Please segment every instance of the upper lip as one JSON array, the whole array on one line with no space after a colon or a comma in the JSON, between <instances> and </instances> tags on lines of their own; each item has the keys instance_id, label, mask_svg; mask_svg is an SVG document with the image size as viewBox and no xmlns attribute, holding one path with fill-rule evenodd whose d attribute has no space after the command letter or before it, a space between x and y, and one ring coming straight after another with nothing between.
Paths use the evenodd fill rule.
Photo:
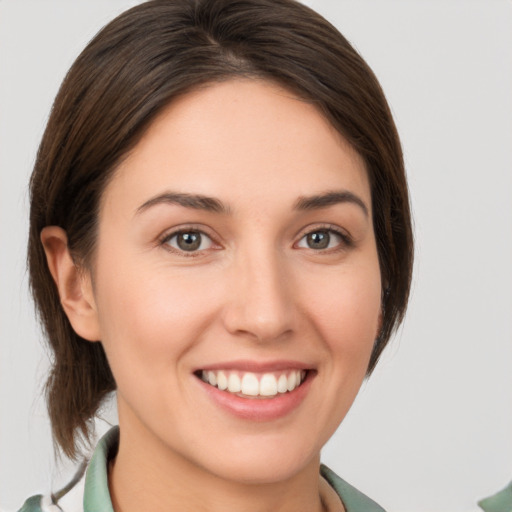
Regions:
<instances>
[{"instance_id":1,"label":"upper lip","mask_svg":"<svg viewBox=\"0 0 512 512\"><path fill-rule=\"evenodd\" d=\"M257 373L272 372L290 370L309 370L313 369L312 365L303 362L292 360L280 360L261 362L263 361L245 360L235 360L212 364L210 364L197 368L196 372L200 370L207 371L226 370L241 371Z\"/></svg>"}]
</instances>

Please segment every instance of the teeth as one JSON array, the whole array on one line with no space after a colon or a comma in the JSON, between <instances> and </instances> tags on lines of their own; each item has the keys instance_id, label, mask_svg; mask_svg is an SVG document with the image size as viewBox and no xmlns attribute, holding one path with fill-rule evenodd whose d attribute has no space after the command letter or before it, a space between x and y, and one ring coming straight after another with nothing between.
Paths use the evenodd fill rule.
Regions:
<instances>
[{"instance_id":1,"label":"teeth","mask_svg":"<svg viewBox=\"0 0 512 512\"><path fill-rule=\"evenodd\" d=\"M217 387L221 390L226 390L228 387L228 380L226 375L224 372L220 371L217 376Z\"/></svg>"},{"instance_id":2,"label":"teeth","mask_svg":"<svg viewBox=\"0 0 512 512\"><path fill-rule=\"evenodd\" d=\"M209 371L208 374L208 381L212 386L216 386L217 384L217 377L213 371Z\"/></svg>"},{"instance_id":3,"label":"teeth","mask_svg":"<svg viewBox=\"0 0 512 512\"><path fill-rule=\"evenodd\" d=\"M201 379L205 382L221 390L253 397L259 396L266 397L271 397L294 390L302 383L306 375L306 371L294 370L276 374L272 373L258 374L250 372L220 371L210 371L201 371Z\"/></svg>"},{"instance_id":4,"label":"teeth","mask_svg":"<svg viewBox=\"0 0 512 512\"><path fill-rule=\"evenodd\" d=\"M275 376L271 374L264 374L259 384L259 394L263 396L273 396L277 394L278 388L277 382Z\"/></svg>"},{"instance_id":5,"label":"teeth","mask_svg":"<svg viewBox=\"0 0 512 512\"><path fill-rule=\"evenodd\" d=\"M283 393L287 392L288 388L287 387L287 378L285 374L282 374L279 378L277 382L277 390L279 393Z\"/></svg>"},{"instance_id":6,"label":"teeth","mask_svg":"<svg viewBox=\"0 0 512 512\"><path fill-rule=\"evenodd\" d=\"M229 392L236 393L240 392L241 390L241 382L239 376L235 373L230 373L228 380L228 388Z\"/></svg>"},{"instance_id":7,"label":"teeth","mask_svg":"<svg viewBox=\"0 0 512 512\"><path fill-rule=\"evenodd\" d=\"M288 377L287 382L287 387L288 391L295 389L296 385L296 379L297 375L296 372L291 372Z\"/></svg>"},{"instance_id":8,"label":"teeth","mask_svg":"<svg viewBox=\"0 0 512 512\"><path fill-rule=\"evenodd\" d=\"M255 374L251 373L245 373L242 379L241 388L242 394L252 396L257 396L259 393L259 384L258 379Z\"/></svg>"}]
</instances>

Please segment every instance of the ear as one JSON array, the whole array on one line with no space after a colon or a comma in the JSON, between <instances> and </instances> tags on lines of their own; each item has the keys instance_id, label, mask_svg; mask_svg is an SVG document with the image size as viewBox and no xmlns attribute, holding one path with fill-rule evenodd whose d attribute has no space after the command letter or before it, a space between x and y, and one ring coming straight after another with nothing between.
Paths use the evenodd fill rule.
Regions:
<instances>
[{"instance_id":1,"label":"ear","mask_svg":"<svg viewBox=\"0 0 512 512\"><path fill-rule=\"evenodd\" d=\"M78 335L87 340L92 341L100 340L100 331L96 306L94 298L90 273L77 267L69 251L66 232L62 228L55 226L46 226L41 233L41 239L45 252L49 269L58 289L61 304L73 328Z\"/></svg>"}]
</instances>

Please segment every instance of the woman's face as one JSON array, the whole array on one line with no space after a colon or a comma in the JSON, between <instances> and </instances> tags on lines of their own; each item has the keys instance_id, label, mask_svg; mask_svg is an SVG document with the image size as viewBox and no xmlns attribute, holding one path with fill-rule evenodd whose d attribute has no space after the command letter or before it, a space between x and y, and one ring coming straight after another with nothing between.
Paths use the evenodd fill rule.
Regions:
<instances>
[{"instance_id":1,"label":"woman's face","mask_svg":"<svg viewBox=\"0 0 512 512\"><path fill-rule=\"evenodd\" d=\"M173 102L152 125L105 189L100 209L98 242L93 271L93 300L101 338L118 387L118 402L122 437L186 467L245 482L269 482L289 477L318 462L319 451L345 416L363 380L380 323L381 280L372 220L370 188L363 161L313 106L297 99L291 92L264 81L232 80L194 91Z\"/></svg>"}]
</instances>

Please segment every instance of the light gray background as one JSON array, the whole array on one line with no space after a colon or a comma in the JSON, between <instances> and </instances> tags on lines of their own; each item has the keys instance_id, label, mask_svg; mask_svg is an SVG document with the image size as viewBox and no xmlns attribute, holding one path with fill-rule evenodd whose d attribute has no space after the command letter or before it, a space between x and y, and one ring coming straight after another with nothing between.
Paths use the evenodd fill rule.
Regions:
<instances>
[{"instance_id":1,"label":"light gray background","mask_svg":"<svg viewBox=\"0 0 512 512\"><path fill-rule=\"evenodd\" d=\"M414 210L417 250L416 271L408 319L370 380L365 385L341 429L324 450L324 462L392 512L462 512L479 510L475 501L505 486L512 478L512 2L504 0L382 1L313 0L306 2L332 21L354 44L375 70L386 92L402 136ZM69 467L59 472L54 463L48 424L40 391L48 365L28 295L25 256L27 221L27 182L53 97L68 67L93 34L116 14L138 1L4 0L0 2L0 460L0 508L15 510L27 496L61 484Z\"/></svg>"}]
</instances>

